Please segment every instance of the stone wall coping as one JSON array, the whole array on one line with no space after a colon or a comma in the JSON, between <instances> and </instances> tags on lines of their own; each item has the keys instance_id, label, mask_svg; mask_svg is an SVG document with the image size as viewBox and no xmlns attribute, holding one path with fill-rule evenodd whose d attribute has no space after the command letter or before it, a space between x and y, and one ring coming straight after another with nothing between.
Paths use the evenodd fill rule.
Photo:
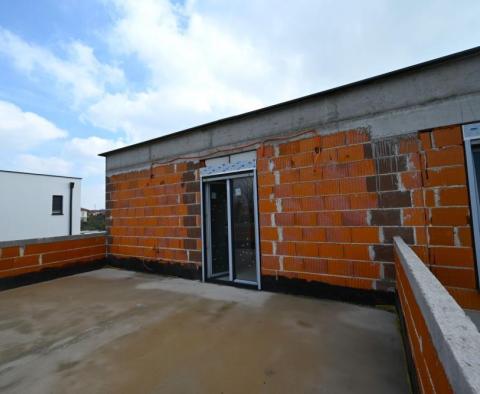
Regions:
<instances>
[{"instance_id":1,"label":"stone wall coping","mask_svg":"<svg viewBox=\"0 0 480 394\"><path fill-rule=\"evenodd\" d=\"M1 241L0 244L0 248L3 248L15 246L20 246L20 247L33 244L39 244L59 242L64 241L81 239L94 238L106 235L106 231L101 231L97 232L91 232L82 234L62 236L41 238L25 239L21 240Z\"/></svg>"}]
</instances>

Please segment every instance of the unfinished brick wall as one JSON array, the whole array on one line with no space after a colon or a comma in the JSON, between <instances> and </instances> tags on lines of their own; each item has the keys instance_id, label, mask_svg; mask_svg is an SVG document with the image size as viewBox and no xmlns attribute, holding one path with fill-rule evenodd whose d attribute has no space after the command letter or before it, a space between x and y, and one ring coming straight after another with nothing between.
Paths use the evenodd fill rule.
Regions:
<instances>
[{"instance_id":1,"label":"unfinished brick wall","mask_svg":"<svg viewBox=\"0 0 480 394\"><path fill-rule=\"evenodd\" d=\"M397 291L406 332L408 338L408 342L416 373L420 393L454 393L447 376L444 366L440 360L424 317L416 299L402 265L396 255L397 283Z\"/></svg>"},{"instance_id":2,"label":"unfinished brick wall","mask_svg":"<svg viewBox=\"0 0 480 394\"><path fill-rule=\"evenodd\" d=\"M454 126L425 131L405 136L372 141L367 131L355 130L265 146L258 150L258 178L262 257L262 274L314 281L349 287L382 290L393 290L395 277L392 237L399 235L408 243L463 306L480 307L475 278L463 145L460 126Z\"/></svg>"},{"instance_id":3,"label":"unfinished brick wall","mask_svg":"<svg viewBox=\"0 0 480 394\"><path fill-rule=\"evenodd\" d=\"M200 163L184 162L175 164L153 165L151 169L124 173L108 177L106 182L107 229L109 234L108 241L108 252L110 256L125 261L132 258L161 263L164 273L171 267L173 273L199 277L201 264L200 196L199 173ZM142 267L138 261L132 263Z\"/></svg>"},{"instance_id":4,"label":"unfinished brick wall","mask_svg":"<svg viewBox=\"0 0 480 394\"><path fill-rule=\"evenodd\" d=\"M46 238L45 242L37 243L32 243L19 241L17 245L12 245L0 248L0 279L16 277L22 275L41 271L47 269L53 269L66 267L74 265L80 265L89 262L105 259L106 254L105 235L89 236L76 239L61 239L55 238L50 241Z\"/></svg>"}]
</instances>

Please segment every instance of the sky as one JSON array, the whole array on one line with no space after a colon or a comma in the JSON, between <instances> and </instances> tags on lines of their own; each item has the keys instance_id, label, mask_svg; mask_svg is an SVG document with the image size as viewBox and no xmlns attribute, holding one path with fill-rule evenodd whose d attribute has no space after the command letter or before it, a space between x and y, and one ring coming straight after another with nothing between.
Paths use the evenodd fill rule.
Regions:
<instances>
[{"instance_id":1,"label":"sky","mask_svg":"<svg viewBox=\"0 0 480 394\"><path fill-rule=\"evenodd\" d=\"M96 155L103 152L221 118L252 110L369 77L480 45L478 23L480 4L479 0L367 0L363 1L305 0L286 1L270 0L41 0L0 1L0 169L77 176L82 177L82 207L104 208L105 159Z\"/></svg>"}]
</instances>

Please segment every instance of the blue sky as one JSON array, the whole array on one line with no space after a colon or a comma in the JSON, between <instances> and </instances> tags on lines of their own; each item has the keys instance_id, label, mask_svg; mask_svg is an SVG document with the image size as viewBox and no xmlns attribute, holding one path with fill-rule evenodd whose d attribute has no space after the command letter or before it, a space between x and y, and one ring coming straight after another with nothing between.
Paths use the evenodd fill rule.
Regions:
<instances>
[{"instance_id":1,"label":"blue sky","mask_svg":"<svg viewBox=\"0 0 480 394\"><path fill-rule=\"evenodd\" d=\"M82 206L90 208L104 207L104 159L97 157L98 153L209 121L301 96L476 46L480 44L480 32L477 25L480 3L476 0L399 1L393 0L359 1L305 0L290 1L262 0L248 2L237 0L174 1L162 0L35 0L0 1L0 169L66 174L83 177Z\"/></svg>"}]
</instances>

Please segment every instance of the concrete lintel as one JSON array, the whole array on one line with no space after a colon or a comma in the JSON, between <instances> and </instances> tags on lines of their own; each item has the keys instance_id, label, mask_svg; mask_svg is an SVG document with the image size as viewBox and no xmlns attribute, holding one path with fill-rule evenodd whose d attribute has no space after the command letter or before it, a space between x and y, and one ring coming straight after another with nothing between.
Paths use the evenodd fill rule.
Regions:
<instances>
[{"instance_id":1,"label":"concrete lintel","mask_svg":"<svg viewBox=\"0 0 480 394\"><path fill-rule=\"evenodd\" d=\"M32 244L38 244L51 243L72 240L82 239L93 238L106 235L106 231L98 231L100 232L92 233L82 234L62 236L43 238L36 238L32 239L18 240L4 241L0 242L0 249L13 246L19 246L21 247Z\"/></svg>"},{"instance_id":2,"label":"concrete lintel","mask_svg":"<svg viewBox=\"0 0 480 394\"><path fill-rule=\"evenodd\" d=\"M394 237L395 250L404 270L417 302L427 325L433 343L454 392L459 393L480 393L480 334L474 324L443 286L413 251L406 244L400 237Z\"/></svg>"}]
</instances>

